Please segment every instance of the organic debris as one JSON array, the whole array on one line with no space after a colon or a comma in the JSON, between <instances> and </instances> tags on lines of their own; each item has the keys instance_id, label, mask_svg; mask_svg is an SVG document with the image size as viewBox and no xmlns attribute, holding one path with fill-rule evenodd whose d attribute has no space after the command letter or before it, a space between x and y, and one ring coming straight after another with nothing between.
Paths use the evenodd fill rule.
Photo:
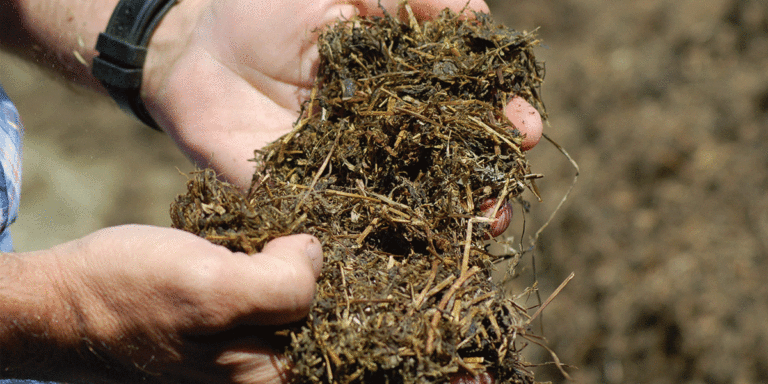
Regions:
<instances>
[{"instance_id":1,"label":"organic debris","mask_svg":"<svg viewBox=\"0 0 768 384\"><path fill-rule=\"evenodd\" d=\"M325 262L314 305L306 322L277 333L286 336L285 354L291 361L295 382L336 383L401 383L458 382L478 373L504 383L532 383L533 376L519 356L521 344L515 337L527 334L527 312L495 286L490 277L494 264L520 254L495 256L485 251L491 220L482 215L477 207L489 198L524 203L519 195L528 188L537 195L530 168L520 147L522 136L502 112L509 98L521 95L544 114L538 91L544 71L531 50L539 43L533 34L517 32L493 23L489 16L479 13L468 19L445 9L437 19L418 25L406 3L411 22L403 23L390 15L341 21L323 32L318 39L321 59L316 86L293 131L256 153L258 168L247 194L217 179L211 170L198 172L189 183L187 194L179 197L171 209L174 226L191 232L236 251L254 253L275 237L296 233L313 233L324 245Z\"/></svg>"}]
</instances>

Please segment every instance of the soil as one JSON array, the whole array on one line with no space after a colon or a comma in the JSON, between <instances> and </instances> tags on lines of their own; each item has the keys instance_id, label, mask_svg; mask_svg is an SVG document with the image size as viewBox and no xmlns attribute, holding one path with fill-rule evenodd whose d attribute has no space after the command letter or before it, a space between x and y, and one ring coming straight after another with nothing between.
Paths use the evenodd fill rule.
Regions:
<instances>
[{"instance_id":1,"label":"soil","mask_svg":"<svg viewBox=\"0 0 768 384\"><path fill-rule=\"evenodd\" d=\"M548 64L543 96L550 118L546 131L578 161L581 171L574 193L540 239L535 261L541 290L545 298L572 271L576 276L545 311L544 332L562 362L579 367L571 372L579 383L747 383L768 381L768 288L761 283L768 272L768 8L768 3L757 1L710 0L704 1L518 1L493 1L495 16L518 29L538 29L546 48L536 53ZM538 183L546 202L534 206L535 222L543 222L570 184L574 171L552 147L542 143L528 155L534 171L548 175ZM537 372L537 380L563 381L555 369L547 368ZM549 354L538 350L539 359L547 360Z\"/></svg>"},{"instance_id":2,"label":"soil","mask_svg":"<svg viewBox=\"0 0 768 384\"><path fill-rule=\"evenodd\" d=\"M542 297L550 294L573 271L576 275L543 313L543 328L549 344L579 383L746 383L768 382L768 288L761 283L768 272L768 8L766 2L733 0L614 2L591 0L569 1L489 0L494 17L519 30L537 30L546 47L538 49L536 56L546 62L547 75L542 94L550 119L545 131L574 157L581 169L574 191L536 244L535 266ZM18 250L42 249L106 226L130 222L169 225L168 206L187 180L179 172L193 169L168 139L125 116L107 100L55 82L31 66L0 53L0 81L21 110L26 128L22 214L13 229ZM546 220L574 179L574 169L554 147L544 141L527 155L533 170L547 176L537 182L545 202L533 203L524 238L530 237ZM535 369L537 381L565 381L551 364ZM551 362L549 353L533 345L526 349L532 362ZM532 269L530 257L520 267Z\"/></svg>"}]
</instances>

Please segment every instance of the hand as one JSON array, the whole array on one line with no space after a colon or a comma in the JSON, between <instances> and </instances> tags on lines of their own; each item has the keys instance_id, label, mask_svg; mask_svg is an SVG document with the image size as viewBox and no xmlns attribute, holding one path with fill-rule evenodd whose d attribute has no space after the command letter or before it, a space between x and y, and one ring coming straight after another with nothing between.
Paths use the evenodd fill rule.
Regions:
<instances>
[{"instance_id":1,"label":"hand","mask_svg":"<svg viewBox=\"0 0 768 384\"><path fill-rule=\"evenodd\" d=\"M321 249L318 240L308 235L297 235L275 239L266 245L261 253L252 255L234 253L191 234L172 229L133 225L104 229L79 240L58 246L47 252L35 253L18 258L36 276L49 276L53 284L43 286L38 292L58 292L60 296L47 298L44 316L50 316L45 334L55 339L53 350L64 349L61 356L52 355L52 361L68 361L67 366L59 367L47 362L43 367L64 376L55 378L75 381L122 382L144 377L148 382L259 383L279 382L285 366L266 345L263 337L272 335L260 327L300 320L309 312L322 263ZM19 289L34 289L38 285L23 280Z\"/></svg>"},{"instance_id":2,"label":"hand","mask_svg":"<svg viewBox=\"0 0 768 384\"><path fill-rule=\"evenodd\" d=\"M244 188L248 186L254 171L253 151L289 132L312 85L319 54L315 42L318 34L311 32L341 17L382 13L376 0L343 1L339 0L303 1L285 0L257 1L247 0L185 0L170 11L158 28L150 43L143 88L148 109L188 156L200 166L213 168L227 180ZM529 139L524 145L525 149L533 147L541 133L541 117L527 102L517 103L512 101L506 111L510 118ZM423 19L434 17L446 6L458 12L467 5L467 0L411 0L410 4L416 16ZM470 2L470 9L489 12L483 0L474 0ZM398 0L381 0L382 4L391 12L396 11ZM529 124L517 124L525 116Z\"/></svg>"}]
</instances>

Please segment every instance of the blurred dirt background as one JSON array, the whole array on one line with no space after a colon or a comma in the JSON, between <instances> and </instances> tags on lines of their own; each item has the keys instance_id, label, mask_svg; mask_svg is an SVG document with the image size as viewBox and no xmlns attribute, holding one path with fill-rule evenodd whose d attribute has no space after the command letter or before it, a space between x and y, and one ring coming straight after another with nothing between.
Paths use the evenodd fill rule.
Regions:
<instances>
[{"instance_id":1,"label":"blurred dirt background","mask_svg":"<svg viewBox=\"0 0 768 384\"><path fill-rule=\"evenodd\" d=\"M15 247L18 251L38 250L78 238L103 227L129 223L170 225L169 206L173 198L184 191L186 178L178 171L188 172L194 169L168 137L144 126L121 112L110 99L68 84L34 66L0 51L0 82L19 110L25 127L23 159L22 195L19 219L11 228Z\"/></svg>"},{"instance_id":2,"label":"blurred dirt background","mask_svg":"<svg viewBox=\"0 0 768 384\"><path fill-rule=\"evenodd\" d=\"M536 265L542 296L547 297L572 271L576 276L544 313L544 332L551 345L579 383L768 383L768 287L762 284L768 275L768 3L757 0L606 1L590 0L488 0L496 18L519 30L537 29L545 46L537 54L546 62L547 74L543 95L550 117L547 132L577 160L582 170L574 193L538 242ZM168 138L127 118L106 99L52 80L32 66L0 53L0 81L17 104L25 121L24 180L21 217L13 227L16 247L22 251L40 249L83 236L101 227L126 223L169 225L168 206L176 194L183 191L186 178L178 172L193 169ZM571 183L575 171L553 147L544 142L529 154L535 172L547 175L539 184L546 201L533 204L526 237L543 223ZM536 368L537 380L564 380L551 365ZM532 361L552 361L539 347L528 347ZM521 263L523 276L529 276L530 258Z\"/></svg>"},{"instance_id":3,"label":"blurred dirt background","mask_svg":"<svg viewBox=\"0 0 768 384\"><path fill-rule=\"evenodd\" d=\"M768 289L765 284L768 269L768 3L761 1L713 0L699 1L525 1L495 0L495 16L519 30L537 28L546 48L538 51L548 70L543 94L550 116L549 135L568 149L582 170L573 196L539 241L536 262L544 298L572 271L577 275L545 312L544 329L552 347L564 362L579 367L572 374L582 383L745 383L768 382ZM535 169L548 175L539 185L546 195L544 204L535 205L534 220L542 222L570 182L573 171L558 153L543 143L529 155ZM563 380L549 367L537 375L537 380Z\"/></svg>"}]
</instances>

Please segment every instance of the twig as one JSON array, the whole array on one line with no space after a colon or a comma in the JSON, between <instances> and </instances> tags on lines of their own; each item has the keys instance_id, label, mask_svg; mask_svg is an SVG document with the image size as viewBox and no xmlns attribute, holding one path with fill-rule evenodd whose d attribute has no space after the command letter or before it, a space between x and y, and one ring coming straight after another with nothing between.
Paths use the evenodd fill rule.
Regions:
<instances>
[{"instance_id":1,"label":"twig","mask_svg":"<svg viewBox=\"0 0 768 384\"><path fill-rule=\"evenodd\" d=\"M438 122L428 118L414 111L409 110L401 107L394 107L393 109L396 111L406 113L418 118L423 121L439 127L443 128L442 124Z\"/></svg>"},{"instance_id":2,"label":"twig","mask_svg":"<svg viewBox=\"0 0 768 384\"><path fill-rule=\"evenodd\" d=\"M382 203L382 200L362 195L341 191L330 189L326 189L321 192L325 194L336 195L345 197L356 198L366 200L378 203ZM288 184L289 186L306 190L311 188L302 184Z\"/></svg>"},{"instance_id":3,"label":"twig","mask_svg":"<svg viewBox=\"0 0 768 384\"><path fill-rule=\"evenodd\" d=\"M356 240L357 245L362 245L365 239L372 231L378 223L379 219L378 217L375 217L365 229L359 236Z\"/></svg>"},{"instance_id":4,"label":"twig","mask_svg":"<svg viewBox=\"0 0 768 384\"><path fill-rule=\"evenodd\" d=\"M543 231L550 223L553 219L556 214L560 209L572 192L576 184L578 177L580 173L579 166L568 153L565 149L553 140L548 136L549 135L544 134L542 135L563 154L570 162L576 171L572 182L569 188L555 209L551 214L547 221L538 229L534 236L533 242L532 246L537 241L540 235Z\"/></svg>"},{"instance_id":5,"label":"twig","mask_svg":"<svg viewBox=\"0 0 768 384\"><path fill-rule=\"evenodd\" d=\"M461 357L457 357L455 361L459 364L458 365L465 369L472 377L476 377L477 375L477 371L472 367L465 362Z\"/></svg>"},{"instance_id":6,"label":"twig","mask_svg":"<svg viewBox=\"0 0 768 384\"><path fill-rule=\"evenodd\" d=\"M574 177L570 186L560 201L547 220L535 233L530 245L530 249L534 249L536 243L543 232L553 220L556 215L572 192L576 184L580 171L579 166L563 147L553 140L546 134L542 136L549 141L554 146L567 158L576 171ZM532 266L534 278L534 283L536 280L535 251L532 257ZM536 293L540 303L541 298L537 290ZM530 180L533 186L535 187L534 180ZM541 325L543 332L543 322ZM533 192L538 195L537 191Z\"/></svg>"},{"instance_id":7,"label":"twig","mask_svg":"<svg viewBox=\"0 0 768 384\"><path fill-rule=\"evenodd\" d=\"M287 144L311 119L314 108L315 101L317 98L318 87L313 87L309 99L309 103L306 110L308 116L301 119L298 122L289 133L284 136L281 140L283 144Z\"/></svg>"},{"instance_id":8,"label":"twig","mask_svg":"<svg viewBox=\"0 0 768 384\"><path fill-rule=\"evenodd\" d=\"M525 323L530 324L534 319L540 315L540 314L550 303L560 292L575 275L576 273L572 272L545 301L534 314L534 315L529 318Z\"/></svg>"},{"instance_id":9,"label":"twig","mask_svg":"<svg viewBox=\"0 0 768 384\"><path fill-rule=\"evenodd\" d=\"M506 143L515 150L517 154L521 156L523 155L518 145L513 143L508 139L504 137L487 125L480 120L475 117L471 116L467 118L476 123L476 124L490 133L496 136Z\"/></svg>"},{"instance_id":10,"label":"twig","mask_svg":"<svg viewBox=\"0 0 768 384\"><path fill-rule=\"evenodd\" d=\"M407 13L409 21L409 26L416 31L419 35L423 34L421 29L412 9L408 2L403 2L403 6Z\"/></svg>"},{"instance_id":11,"label":"twig","mask_svg":"<svg viewBox=\"0 0 768 384\"><path fill-rule=\"evenodd\" d=\"M409 309L407 317L413 316L414 311L420 308L424 299L425 299L429 289L436 278L438 266L438 260L433 260L431 272L426 284L417 298L414 302L413 306Z\"/></svg>"},{"instance_id":12,"label":"twig","mask_svg":"<svg viewBox=\"0 0 768 384\"><path fill-rule=\"evenodd\" d=\"M464 246L464 252L462 260L461 274L463 274L467 271L470 251L472 228L474 222L492 222L496 220L496 216L498 211L508 195L508 189L509 181L505 182L505 183L501 193L498 198L493 210L487 217L482 217L471 218L468 222Z\"/></svg>"},{"instance_id":13,"label":"twig","mask_svg":"<svg viewBox=\"0 0 768 384\"><path fill-rule=\"evenodd\" d=\"M469 253L470 253L473 224L476 220L473 218L468 220L465 240L464 249L461 268L461 276L467 271L468 267Z\"/></svg>"},{"instance_id":14,"label":"twig","mask_svg":"<svg viewBox=\"0 0 768 384\"><path fill-rule=\"evenodd\" d=\"M563 376L568 380L574 380L570 376L564 369L562 363L555 352L543 343L525 334L521 334L522 337L531 342L538 345L548 351L552 357L556 366L557 366Z\"/></svg>"},{"instance_id":15,"label":"twig","mask_svg":"<svg viewBox=\"0 0 768 384\"><path fill-rule=\"evenodd\" d=\"M347 285L344 268L342 263L338 263L338 266L342 280L343 292L345 297L347 310L348 308L349 310L350 302L350 298Z\"/></svg>"},{"instance_id":16,"label":"twig","mask_svg":"<svg viewBox=\"0 0 768 384\"><path fill-rule=\"evenodd\" d=\"M450 276L439 283L426 294L425 299L430 297L436 294L452 283L456 279L456 275L450 275Z\"/></svg>"},{"instance_id":17,"label":"twig","mask_svg":"<svg viewBox=\"0 0 768 384\"><path fill-rule=\"evenodd\" d=\"M357 79L360 81L365 81L372 80L384 77L393 76L408 76L412 75L417 74L420 72L418 71L399 71L395 72L387 72L372 76Z\"/></svg>"},{"instance_id":18,"label":"twig","mask_svg":"<svg viewBox=\"0 0 768 384\"><path fill-rule=\"evenodd\" d=\"M334 151L338 143L340 135L337 135L331 148L323 163L317 171L309 187L300 200L297 204L294 212L297 213L308 196L314 187L327 166Z\"/></svg>"},{"instance_id":19,"label":"twig","mask_svg":"<svg viewBox=\"0 0 768 384\"><path fill-rule=\"evenodd\" d=\"M369 191L368 192L368 193L384 202L388 203L388 204L397 206L406 210L410 210L412 209L408 206L404 204L396 202L385 196Z\"/></svg>"},{"instance_id":20,"label":"twig","mask_svg":"<svg viewBox=\"0 0 768 384\"><path fill-rule=\"evenodd\" d=\"M430 330L428 336L426 350L427 354L431 354L434 350L434 331L437 327L440 316L446 307L451 298L460 287L471 277L481 269L474 265L467 273L463 273L454 283L438 305L437 310L432 317Z\"/></svg>"}]
</instances>

